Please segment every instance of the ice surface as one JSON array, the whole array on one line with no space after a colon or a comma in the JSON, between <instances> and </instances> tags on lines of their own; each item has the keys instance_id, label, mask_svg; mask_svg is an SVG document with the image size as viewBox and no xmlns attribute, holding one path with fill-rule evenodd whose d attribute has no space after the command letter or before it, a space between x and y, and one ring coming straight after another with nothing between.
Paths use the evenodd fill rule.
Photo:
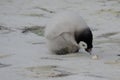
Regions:
<instances>
[{"instance_id":1,"label":"ice surface","mask_svg":"<svg viewBox=\"0 0 120 80\"><path fill-rule=\"evenodd\" d=\"M0 80L120 80L120 56L116 56L120 53L120 27L120 0L0 0ZM45 26L48 22L49 19L55 14L62 11L68 11L66 10L72 11L76 11L80 13L80 14L91 28L93 32L94 36L94 46L92 54L94 55L98 55L100 59L94 60L93 61L92 56L82 53L63 55L57 55L49 54L45 43L45 39L43 36L39 36L35 34L32 32L22 33L22 30L26 27L41 26Z\"/></svg>"}]
</instances>

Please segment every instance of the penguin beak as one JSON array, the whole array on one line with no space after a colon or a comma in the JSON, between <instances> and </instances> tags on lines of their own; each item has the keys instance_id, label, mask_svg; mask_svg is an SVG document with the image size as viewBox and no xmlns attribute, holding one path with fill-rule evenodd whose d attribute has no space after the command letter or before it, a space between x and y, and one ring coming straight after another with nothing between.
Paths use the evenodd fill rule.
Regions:
<instances>
[{"instance_id":1,"label":"penguin beak","mask_svg":"<svg viewBox=\"0 0 120 80\"><path fill-rule=\"evenodd\" d=\"M92 48L89 49L86 49L87 52L90 53L91 56Z\"/></svg>"}]
</instances>

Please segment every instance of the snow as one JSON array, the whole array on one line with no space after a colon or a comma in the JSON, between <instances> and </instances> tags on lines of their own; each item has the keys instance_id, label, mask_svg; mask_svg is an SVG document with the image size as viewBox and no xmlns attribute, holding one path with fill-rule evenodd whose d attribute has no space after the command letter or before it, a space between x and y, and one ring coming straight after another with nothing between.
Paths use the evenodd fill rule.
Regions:
<instances>
[{"instance_id":1,"label":"snow","mask_svg":"<svg viewBox=\"0 0 120 80\"><path fill-rule=\"evenodd\" d=\"M116 55L120 54L120 48L119 50L120 44L120 9L120 0L0 0L0 80L74 80L72 79L79 80L120 80L120 57ZM47 48L46 44L45 39L43 36L39 36L35 34L30 32L26 33L22 33L22 29L25 27L38 26L45 26L54 14L64 11L76 11L80 13L87 23L92 30L94 35L94 46L92 54L94 55L89 55L83 52L75 54L61 55L59 55L49 54ZM99 57L97 60L93 60L91 56L96 55ZM1 26L6 28L1 29Z\"/></svg>"}]
</instances>

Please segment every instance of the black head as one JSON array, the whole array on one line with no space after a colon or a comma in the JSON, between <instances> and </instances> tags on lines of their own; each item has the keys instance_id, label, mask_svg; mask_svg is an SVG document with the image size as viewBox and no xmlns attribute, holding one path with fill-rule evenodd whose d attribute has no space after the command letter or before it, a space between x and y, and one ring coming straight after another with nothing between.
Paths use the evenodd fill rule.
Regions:
<instances>
[{"instance_id":1,"label":"black head","mask_svg":"<svg viewBox=\"0 0 120 80\"><path fill-rule=\"evenodd\" d=\"M86 51L88 52L92 52L91 51L93 47L92 43L93 41L93 35L89 27L87 28L86 28L83 30L79 32L80 31L76 31L75 34L75 39L78 44L79 44L80 41L84 41L87 45Z\"/></svg>"}]
</instances>

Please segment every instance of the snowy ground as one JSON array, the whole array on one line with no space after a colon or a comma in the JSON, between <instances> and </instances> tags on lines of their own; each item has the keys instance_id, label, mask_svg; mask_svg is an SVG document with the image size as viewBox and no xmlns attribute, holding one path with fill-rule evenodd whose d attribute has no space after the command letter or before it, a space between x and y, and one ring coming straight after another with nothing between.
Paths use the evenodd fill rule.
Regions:
<instances>
[{"instance_id":1,"label":"snowy ground","mask_svg":"<svg viewBox=\"0 0 120 80\"><path fill-rule=\"evenodd\" d=\"M120 54L120 27L120 0L0 0L0 80L74 80L120 80L120 56L116 56ZM66 11L64 10L69 10L78 11L92 29L94 36L94 45L93 54L100 56L97 60L93 60L90 55L83 53L72 54L66 55L61 55L63 56L57 55L49 54L47 50L47 48L45 44L45 39L43 36L39 36L31 32L22 33L22 30L26 27L45 26L47 22L52 16L58 12L62 11Z\"/></svg>"}]
</instances>

